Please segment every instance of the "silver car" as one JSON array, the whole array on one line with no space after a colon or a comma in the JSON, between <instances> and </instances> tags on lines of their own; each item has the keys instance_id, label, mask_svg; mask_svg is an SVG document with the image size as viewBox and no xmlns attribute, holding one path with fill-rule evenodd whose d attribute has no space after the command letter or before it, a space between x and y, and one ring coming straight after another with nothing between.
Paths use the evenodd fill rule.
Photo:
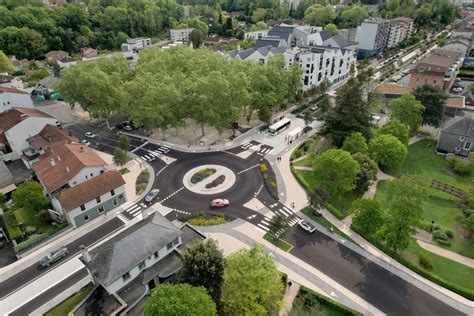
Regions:
<instances>
[{"instance_id":1,"label":"silver car","mask_svg":"<svg viewBox=\"0 0 474 316\"><path fill-rule=\"evenodd\" d=\"M39 262L42 267L48 267L53 263L67 256L69 253L68 249L65 247L63 247L59 249L52 252L46 256L41 259L40 262Z\"/></svg>"},{"instance_id":2,"label":"silver car","mask_svg":"<svg viewBox=\"0 0 474 316\"><path fill-rule=\"evenodd\" d=\"M302 220L299 222L299 226L306 231L310 233L313 233L316 229L316 227L310 223L306 221Z\"/></svg>"},{"instance_id":3,"label":"silver car","mask_svg":"<svg viewBox=\"0 0 474 316\"><path fill-rule=\"evenodd\" d=\"M146 203L150 204L158 197L159 189L153 189L146 195L145 200Z\"/></svg>"}]
</instances>

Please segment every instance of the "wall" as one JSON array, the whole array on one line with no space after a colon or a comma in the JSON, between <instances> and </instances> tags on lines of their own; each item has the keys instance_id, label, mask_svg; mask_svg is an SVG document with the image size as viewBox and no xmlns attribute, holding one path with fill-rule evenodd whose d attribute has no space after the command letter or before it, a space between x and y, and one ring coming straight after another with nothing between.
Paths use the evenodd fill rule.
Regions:
<instances>
[{"instance_id":1,"label":"wall","mask_svg":"<svg viewBox=\"0 0 474 316\"><path fill-rule=\"evenodd\" d=\"M359 44L358 43L358 48L360 49L367 50L371 50L375 49L375 45L378 27L378 24L372 23L363 23L358 30L357 40Z\"/></svg>"},{"instance_id":2,"label":"wall","mask_svg":"<svg viewBox=\"0 0 474 316\"><path fill-rule=\"evenodd\" d=\"M138 268L139 262L137 265L129 271L130 275L129 279L125 281L121 277L107 287L106 286L106 290L110 293L114 293L120 290L124 286L132 281L143 271ZM159 250L159 258L155 259L153 251L150 255L151 256L144 260L146 264L145 269L149 267L158 262L171 252L175 250L182 243L180 235L178 238L178 242L175 246L168 250L166 246L160 249Z\"/></svg>"},{"instance_id":3,"label":"wall","mask_svg":"<svg viewBox=\"0 0 474 316\"><path fill-rule=\"evenodd\" d=\"M13 107L34 108L33 103L29 95L28 94L24 94L14 93L2 92L4 93L0 93L0 113L9 110Z\"/></svg>"},{"instance_id":4,"label":"wall","mask_svg":"<svg viewBox=\"0 0 474 316\"><path fill-rule=\"evenodd\" d=\"M17 152L20 156L22 154L22 150L27 148L30 146L26 140L30 137L38 134L47 124L56 125L57 120L55 118L37 117L27 117L22 121L18 124L10 129L5 134L12 150Z\"/></svg>"},{"instance_id":5,"label":"wall","mask_svg":"<svg viewBox=\"0 0 474 316\"><path fill-rule=\"evenodd\" d=\"M119 206L127 201L125 193L124 186L122 186L115 189L115 195L113 196L108 192L100 196L102 202L97 203L95 198L84 205L86 209L83 212L80 207L78 207L68 212L65 212L66 218L67 216L69 222L76 228L102 215ZM104 212L99 213L98 208L100 206L104 207ZM87 221L83 218L86 213L89 216ZM114 199L116 199L117 203L115 206L113 203Z\"/></svg>"},{"instance_id":6,"label":"wall","mask_svg":"<svg viewBox=\"0 0 474 316\"><path fill-rule=\"evenodd\" d=\"M86 167L84 168L73 177L68 183L71 187L81 183L90 179L100 174L101 171L106 170L105 165L104 166L100 166Z\"/></svg>"},{"instance_id":7,"label":"wall","mask_svg":"<svg viewBox=\"0 0 474 316\"><path fill-rule=\"evenodd\" d=\"M435 86L440 88L443 89L444 83L444 74L441 73L436 75L434 74L425 72L421 73L417 72L413 72L412 74L411 72L410 78L409 87L414 89L425 84L427 84Z\"/></svg>"}]
</instances>

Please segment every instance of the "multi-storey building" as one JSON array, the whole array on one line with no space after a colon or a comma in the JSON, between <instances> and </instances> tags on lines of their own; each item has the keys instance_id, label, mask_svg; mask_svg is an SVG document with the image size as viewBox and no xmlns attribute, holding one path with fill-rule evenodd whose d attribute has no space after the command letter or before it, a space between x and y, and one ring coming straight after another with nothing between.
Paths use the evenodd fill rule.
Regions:
<instances>
[{"instance_id":1,"label":"multi-storey building","mask_svg":"<svg viewBox=\"0 0 474 316\"><path fill-rule=\"evenodd\" d=\"M185 28L181 29L170 29L170 37L172 42L185 42L189 41L189 37L194 28Z\"/></svg>"},{"instance_id":2,"label":"multi-storey building","mask_svg":"<svg viewBox=\"0 0 474 316\"><path fill-rule=\"evenodd\" d=\"M463 54L459 52L450 51L442 49L439 49L434 51L428 56L421 61L412 69L409 83L409 87L413 89L425 84L436 86L445 90L449 90L454 83L458 71L463 62Z\"/></svg>"},{"instance_id":3,"label":"multi-storey building","mask_svg":"<svg viewBox=\"0 0 474 316\"><path fill-rule=\"evenodd\" d=\"M151 39L149 38L134 38L132 39L127 39L127 42L122 44L121 49L122 52L136 52L146 47L151 45Z\"/></svg>"},{"instance_id":4,"label":"multi-storey building","mask_svg":"<svg viewBox=\"0 0 474 316\"><path fill-rule=\"evenodd\" d=\"M261 31L245 32L244 35L244 39L252 39L256 40L266 36L268 35L269 30L259 30Z\"/></svg>"}]
</instances>

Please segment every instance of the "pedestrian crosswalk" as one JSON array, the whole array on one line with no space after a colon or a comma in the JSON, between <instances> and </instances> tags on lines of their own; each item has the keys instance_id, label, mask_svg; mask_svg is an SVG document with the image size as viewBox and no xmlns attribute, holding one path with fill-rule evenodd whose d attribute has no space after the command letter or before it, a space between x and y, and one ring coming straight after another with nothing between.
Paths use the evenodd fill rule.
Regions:
<instances>
[{"instance_id":1,"label":"pedestrian crosswalk","mask_svg":"<svg viewBox=\"0 0 474 316\"><path fill-rule=\"evenodd\" d=\"M290 227L291 227L297 224L301 219L289 208L283 205L278 205L280 206L273 210L272 209L273 213L272 213L268 216L264 216L264 218L257 224L258 228L262 229L263 231L268 232L270 231L270 223L273 217L277 215L283 216ZM277 232L277 236L284 232L282 230L281 232Z\"/></svg>"},{"instance_id":2,"label":"pedestrian crosswalk","mask_svg":"<svg viewBox=\"0 0 474 316\"><path fill-rule=\"evenodd\" d=\"M148 154L145 154L141 156L138 158L136 159L142 160L146 162L152 161L161 156L169 152L170 150L168 147L164 146L160 146L154 150L147 150Z\"/></svg>"},{"instance_id":3,"label":"pedestrian crosswalk","mask_svg":"<svg viewBox=\"0 0 474 316\"><path fill-rule=\"evenodd\" d=\"M253 141L250 141L243 143L241 146L242 149L246 150L253 146L257 145L258 143Z\"/></svg>"},{"instance_id":4,"label":"pedestrian crosswalk","mask_svg":"<svg viewBox=\"0 0 474 316\"><path fill-rule=\"evenodd\" d=\"M127 202L121 206L125 210L119 214L118 217L125 223L129 222L131 220L139 215L146 206L142 203L143 204L138 204L134 202Z\"/></svg>"}]
</instances>

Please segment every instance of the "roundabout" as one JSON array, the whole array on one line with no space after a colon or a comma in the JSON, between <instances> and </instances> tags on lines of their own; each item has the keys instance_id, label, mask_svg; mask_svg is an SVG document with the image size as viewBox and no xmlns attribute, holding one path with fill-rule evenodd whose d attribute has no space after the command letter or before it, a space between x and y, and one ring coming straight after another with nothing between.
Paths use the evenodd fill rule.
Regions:
<instances>
[{"instance_id":1,"label":"roundabout","mask_svg":"<svg viewBox=\"0 0 474 316\"><path fill-rule=\"evenodd\" d=\"M234 172L228 168L221 165L204 165L193 168L186 173L183 178L183 183L185 188L190 191L197 194L210 195L224 192L231 188L235 184L236 180L236 176ZM198 182L193 181L196 177L197 174L204 172L209 170L214 172L201 180L200 177Z\"/></svg>"}]
</instances>

